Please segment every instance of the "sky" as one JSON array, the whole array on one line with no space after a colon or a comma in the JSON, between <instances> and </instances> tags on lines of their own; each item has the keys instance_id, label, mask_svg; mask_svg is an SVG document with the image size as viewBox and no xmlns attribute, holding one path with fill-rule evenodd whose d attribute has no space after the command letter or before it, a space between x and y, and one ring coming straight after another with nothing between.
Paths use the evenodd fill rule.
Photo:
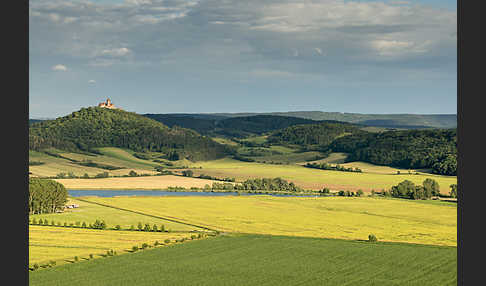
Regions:
<instances>
[{"instance_id":1,"label":"sky","mask_svg":"<svg viewBox=\"0 0 486 286\"><path fill-rule=\"evenodd\" d=\"M296 1L256 0L94 0L29 0L29 118L53 118L66 115L85 107L96 105L109 97L116 106L137 113L191 113L313 111L384 114L399 113L428 114L455 114L457 109L457 2L448 0L391 0L387 1L307 0Z\"/></svg>"}]
</instances>

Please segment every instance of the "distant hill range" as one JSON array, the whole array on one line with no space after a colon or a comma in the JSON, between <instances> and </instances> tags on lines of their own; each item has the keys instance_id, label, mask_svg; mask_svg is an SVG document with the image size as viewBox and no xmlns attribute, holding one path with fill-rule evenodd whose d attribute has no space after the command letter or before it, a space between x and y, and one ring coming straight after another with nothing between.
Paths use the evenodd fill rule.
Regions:
<instances>
[{"instance_id":1,"label":"distant hill range","mask_svg":"<svg viewBox=\"0 0 486 286\"><path fill-rule=\"evenodd\" d=\"M299 124L313 124L321 122L330 122L334 121L351 123L366 126L378 127L392 129L418 129L439 128L443 129L456 128L457 124L457 116L454 114L432 115L414 114L368 114L311 111L301 111L299 112L248 113L181 114L144 114L142 115L158 121L170 127L176 125L181 127L193 129L202 134L209 135L221 135L235 137L244 137L254 133L259 134L293 126Z\"/></svg>"},{"instance_id":2,"label":"distant hill range","mask_svg":"<svg viewBox=\"0 0 486 286\"><path fill-rule=\"evenodd\" d=\"M421 128L457 128L457 114L369 114L351 113L333 112L311 111L296 111L294 112L282 112L260 113L222 113L204 114L208 116L231 117L238 117L260 115L275 115L302 118L319 121L324 120L332 120L353 123L368 126L372 126L394 128L414 129ZM199 117L203 114L198 114Z\"/></svg>"}]
</instances>

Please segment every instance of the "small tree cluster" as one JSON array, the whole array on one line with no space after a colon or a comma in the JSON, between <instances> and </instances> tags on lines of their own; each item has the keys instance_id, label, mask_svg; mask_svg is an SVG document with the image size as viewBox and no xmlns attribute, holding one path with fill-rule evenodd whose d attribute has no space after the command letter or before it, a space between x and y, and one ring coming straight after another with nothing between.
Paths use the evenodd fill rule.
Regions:
<instances>
[{"instance_id":1,"label":"small tree cluster","mask_svg":"<svg viewBox=\"0 0 486 286\"><path fill-rule=\"evenodd\" d=\"M390 193L392 197L401 198L416 199L414 200L421 199L429 199L433 196L438 196L440 193L439 185L434 179L428 178L424 180L422 185L416 185L412 182L408 180L403 181L397 185L391 188Z\"/></svg>"}]
</instances>

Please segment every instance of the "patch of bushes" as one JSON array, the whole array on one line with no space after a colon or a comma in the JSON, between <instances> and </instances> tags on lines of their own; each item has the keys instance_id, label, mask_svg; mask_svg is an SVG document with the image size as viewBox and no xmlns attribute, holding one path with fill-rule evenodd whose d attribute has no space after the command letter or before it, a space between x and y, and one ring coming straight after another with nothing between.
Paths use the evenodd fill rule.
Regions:
<instances>
[{"instance_id":1,"label":"patch of bushes","mask_svg":"<svg viewBox=\"0 0 486 286\"><path fill-rule=\"evenodd\" d=\"M368 239L369 242L376 242L378 241L376 236L373 234L369 234Z\"/></svg>"}]
</instances>

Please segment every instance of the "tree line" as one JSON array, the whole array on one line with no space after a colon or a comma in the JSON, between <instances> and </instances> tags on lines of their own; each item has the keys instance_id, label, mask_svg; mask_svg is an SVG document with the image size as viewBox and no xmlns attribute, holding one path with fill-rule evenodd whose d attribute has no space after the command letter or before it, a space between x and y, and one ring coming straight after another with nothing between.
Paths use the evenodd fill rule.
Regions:
<instances>
[{"instance_id":1,"label":"tree line","mask_svg":"<svg viewBox=\"0 0 486 286\"><path fill-rule=\"evenodd\" d=\"M350 172L357 172L361 173L362 171L361 169L357 167L355 168L351 167L347 168L338 164L337 164L334 166L329 164L325 162L321 163L320 164L315 162L313 163L308 162L308 163L304 165L304 166L308 168L312 168L324 170L332 170Z\"/></svg>"}]
</instances>

